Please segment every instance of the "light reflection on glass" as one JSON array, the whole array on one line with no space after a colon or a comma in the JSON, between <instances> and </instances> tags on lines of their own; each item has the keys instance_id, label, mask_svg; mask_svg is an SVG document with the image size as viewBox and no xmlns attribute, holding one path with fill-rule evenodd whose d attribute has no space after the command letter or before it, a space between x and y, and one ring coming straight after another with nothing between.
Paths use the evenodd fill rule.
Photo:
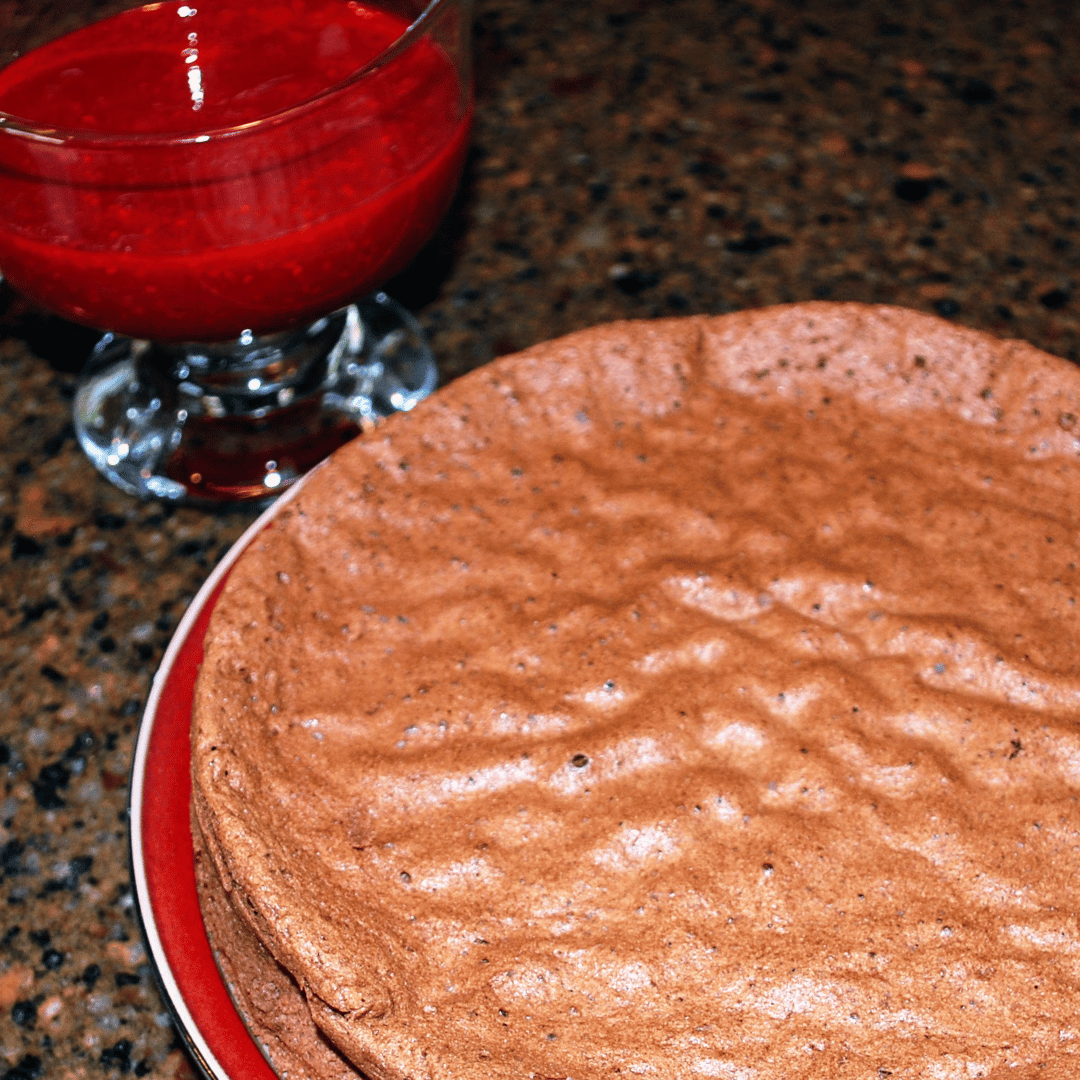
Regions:
<instances>
[{"instance_id":1,"label":"light reflection on glass","mask_svg":"<svg viewBox=\"0 0 1080 1080\"><path fill-rule=\"evenodd\" d=\"M204 94L201 69L198 64L198 38L196 32L192 32L187 35L189 47L181 52L184 62L188 65L187 80L193 111L199 111L202 107L204 100ZM197 9L187 5L182 5L177 10L177 15L181 18L188 18L197 15Z\"/></svg>"}]
</instances>

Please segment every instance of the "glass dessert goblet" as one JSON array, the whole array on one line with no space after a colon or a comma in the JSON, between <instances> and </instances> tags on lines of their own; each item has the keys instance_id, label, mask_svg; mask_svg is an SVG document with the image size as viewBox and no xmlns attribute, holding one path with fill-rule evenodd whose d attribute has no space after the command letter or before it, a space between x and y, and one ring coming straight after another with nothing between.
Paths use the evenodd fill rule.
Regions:
<instances>
[{"instance_id":1,"label":"glass dessert goblet","mask_svg":"<svg viewBox=\"0 0 1080 1080\"><path fill-rule=\"evenodd\" d=\"M139 496L208 503L271 497L382 414L410 408L436 385L435 363L414 318L382 292L370 293L413 259L448 208L461 175L471 115L467 0L173 0L136 7L115 3L106 17L87 0L97 22L65 10L55 23L27 17L0 25L0 184L0 271L13 287L64 317L104 331L76 393L75 426L82 446L99 470L120 487Z\"/></svg>"}]
</instances>

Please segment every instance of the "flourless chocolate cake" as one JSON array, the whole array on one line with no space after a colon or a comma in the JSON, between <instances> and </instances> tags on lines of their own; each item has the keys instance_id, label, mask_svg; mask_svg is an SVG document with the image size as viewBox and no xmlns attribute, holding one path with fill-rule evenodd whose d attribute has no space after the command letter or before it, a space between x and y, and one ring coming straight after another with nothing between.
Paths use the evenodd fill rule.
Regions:
<instances>
[{"instance_id":1,"label":"flourless chocolate cake","mask_svg":"<svg viewBox=\"0 0 1080 1080\"><path fill-rule=\"evenodd\" d=\"M1080 1068L1080 615L1080 370L1044 353L903 309L808 303L718 317L607 325L551 342L472 373L333 456L240 559L214 614L198 686L193 731L193 819L205 923L240 1010L282 1077L390 1080L897 1078L1061 1080Z\"/></svg>"}]
</instances>

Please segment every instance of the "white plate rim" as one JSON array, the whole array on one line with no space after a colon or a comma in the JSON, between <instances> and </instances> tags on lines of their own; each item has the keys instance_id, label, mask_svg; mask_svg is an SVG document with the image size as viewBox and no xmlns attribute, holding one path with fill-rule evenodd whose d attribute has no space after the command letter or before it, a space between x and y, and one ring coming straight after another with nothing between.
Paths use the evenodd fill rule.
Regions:
<instances>
[{"instance_id":1,"label":"white plate rim","mask_svg":"<svg viewBox=\"0 0 1080 1080\"><path fill-rule=\"evenodd\" d=\"M179 653L210 597L252 541L300 491L311 471L289 488L252 522L213 569L189 604L172 637L155 675L140 721L129 781L128 823L129 827L129 854L137 912L151 961L166 1004L190 1053L209 1080L245 1080L230 1076L210 1047L186 1003L163 945L157 916L151 899L144 855L145 834L143 829L142 814L146 790L146 773L149 749L155 721L164 690Z\"/></svg>"}]
</instances>

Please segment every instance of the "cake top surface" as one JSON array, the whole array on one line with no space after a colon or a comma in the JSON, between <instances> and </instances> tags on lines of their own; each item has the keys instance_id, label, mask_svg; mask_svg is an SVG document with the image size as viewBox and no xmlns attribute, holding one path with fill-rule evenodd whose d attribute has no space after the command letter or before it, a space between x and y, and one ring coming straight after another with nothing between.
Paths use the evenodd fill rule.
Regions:
<instances>
[{"instance_id":1,"label":"cake top surface","mask_svg":"<svg viewBox=\"0 0 1080 1080\"><path fill-rule=\"evenodd\" d=\"M1076 884L1080 855L1080 654L1078 646L1080 371L1048 355L903 309L811 303L719 317L613 324L548 343L478 371L333 456L238 561L212 619L192 729L195 811L217 868L267 949L294 976L326 1038L371 1078L762 1077L1059 1076L1080 1033Z\"/></svg>"}]
</instances>

